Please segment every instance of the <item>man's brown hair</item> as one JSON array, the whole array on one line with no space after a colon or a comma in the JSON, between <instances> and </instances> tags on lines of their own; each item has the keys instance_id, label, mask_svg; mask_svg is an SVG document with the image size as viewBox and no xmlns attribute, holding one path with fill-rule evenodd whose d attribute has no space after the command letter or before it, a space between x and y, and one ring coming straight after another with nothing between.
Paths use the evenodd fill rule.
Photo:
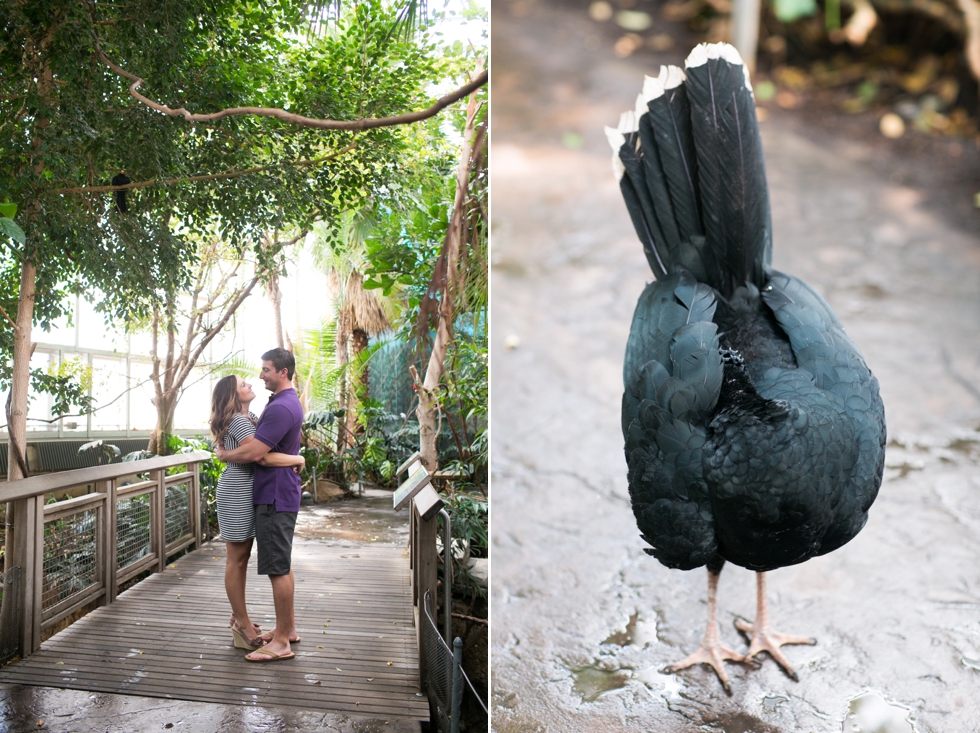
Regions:
<instances>
[{"instance_id":1,"label":"man's brown hair","mask_svg":"<svg viewBox=\"0 0 980 733\"><path fill-rule=\"evenodd\" d=\"M262 360L271 362L277 372L287 369L287 379L292 380L295 370L295 360L293 354L288 350L281 348L276 348L266 352L261 356Z\"/></svg>"}]
</instances>

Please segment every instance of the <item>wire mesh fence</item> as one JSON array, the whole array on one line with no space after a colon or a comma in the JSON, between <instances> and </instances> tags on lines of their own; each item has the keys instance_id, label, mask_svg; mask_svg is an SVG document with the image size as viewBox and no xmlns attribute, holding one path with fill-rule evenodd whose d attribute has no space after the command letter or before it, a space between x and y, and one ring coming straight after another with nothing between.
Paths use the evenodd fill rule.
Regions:
<instances>
[{"instance_id":1,"label":"wire mesh fence","mask_svg":"<svg viewBox=\"0 0 980 733\"><path fill-rule=\"evenodd\" d=\"M97 561L98 513L96 509L88 509L44 523L44 548L42 592L42 609L46 610L83 591L97 582Z\"/></svg>"},{"instance_id":2,"label":"wire mesh fence","mask_svg":"<svg viewBox=\"0 0 980 733\"><path fill-rule=\"evenodd\" d=\"M21 571L20 567L15 566L4 573L0 573L0 666L18 654L19 640L19 592Z\"/></svg>"},{"instance_id":3,"label":"wire mesh fence","mask_svg":"<svg viewBox=\"0 0 980 733\"><path fill-rule=\"evenodd\" d=\"M165 510L165 537L167 546L193 531L192 518L189 510L190 498L190 485L188 481L166 487Z\"/></svg>"},{"instance_id":4,"label":"wire mesh fence","mask_svg":"<svg viewBox=\"0 0 980 733\"><path fill-rule=\"evenodd\" d=\"M148 493L121 499L117 502L117 568L123 569L151 553L151 497Z\"/></svg>"},{"instance_id":5,"label":"wire mesh fence","mask_svg":"<svg viewBox=\"0 0 980 733\"><path fill-rule=\"evenodd\" d=\"M426 671L425 687L429 698L433 719L440 733L458 733L464 690L468 687L472 696L486 714L487 708L462 668L462 641L457 637L454 641L454 646L451 650L438 631L432 612L432 603L430 591L426 591L423 604L424 616L421 628L421 644L420 653L424 655Z\"/></svg>"},{"instance_id":6,"label":"wire mesh fence","mask_svg":"<svg viewBox=\"0 0 980 733\"><path fill-rule=\"evenodd\" d=\"M425 684L435 724L440 733L451 733L452 698L453 686L453 653L442 638L432 617L430 592L426 591L424 598L424 618L421 629L421 653L425 655L426 677Z\"/></svg>"}]
</instances>

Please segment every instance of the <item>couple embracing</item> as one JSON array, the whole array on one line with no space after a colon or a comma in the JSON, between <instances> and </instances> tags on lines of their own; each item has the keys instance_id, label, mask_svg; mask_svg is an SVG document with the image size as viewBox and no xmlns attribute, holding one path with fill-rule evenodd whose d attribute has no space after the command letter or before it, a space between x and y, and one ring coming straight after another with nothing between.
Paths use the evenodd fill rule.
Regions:
<instances>
[{"instance_id":1,"label":"couple embracing","mask_svg":"<svg viewBox=\"0 0 980 733\"><path fill-rule=\"evenodd\" d=\"M217 486L217 509L220 532L227 549L225 587L232 609L230 625L236 647L249 650L247 661L267 662L294 658L291 645L299 642L294 619L294 580L291 568L292 539L301 499L299 472L306 462L298 455L303 412L292 382L296 364L290 352L278 347L263 354L260 378L273 394L259 419L247 409L255 396L250 383L234 375L223 378L216 384L212 398L211 429L218 458L228 464ZM249 618L245 600L246 574L254 538L258 546L258 574L270 576L276 616L276 628L271 632L265 632Z\"/></svg>"}]
</instances>

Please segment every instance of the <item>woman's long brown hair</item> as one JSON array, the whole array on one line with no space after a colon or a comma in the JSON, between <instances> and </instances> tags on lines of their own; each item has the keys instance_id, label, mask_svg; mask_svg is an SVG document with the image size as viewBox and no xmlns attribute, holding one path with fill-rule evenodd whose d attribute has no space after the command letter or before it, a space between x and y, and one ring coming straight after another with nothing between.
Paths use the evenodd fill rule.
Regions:
<instances>
[{"instance_id":1,"label":"woman's long brown hair","mask_svg":"<svg viewBox=\"0 0 980 733\"><path fill-rule=\"evenodd\" d=\"M212 435L216 443L221 443L234 416L242 411L243 406L238 395L237 375L230 375L219 380L215 386L212 397L211 415L209 421Z\"/></svg>"}]
</instances>

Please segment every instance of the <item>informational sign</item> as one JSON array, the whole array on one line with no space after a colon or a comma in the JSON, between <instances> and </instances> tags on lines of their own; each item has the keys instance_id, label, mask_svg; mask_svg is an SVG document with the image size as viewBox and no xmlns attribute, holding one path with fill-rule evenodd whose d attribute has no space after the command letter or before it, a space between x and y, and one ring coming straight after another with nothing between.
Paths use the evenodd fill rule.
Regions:
<instances>
[{"instance_id":1,"label":"informational sign","mask_svg":"<svg viewBox=\"0 0 980 733\"><path fill-rule=\"evenodd\" d=\"M418 468L401 484L394 494L393 499L394 509L397 511L409 503L418 492L430 484L431 477L426 469L420 463Z\"/></svg>"}]
</instances>

